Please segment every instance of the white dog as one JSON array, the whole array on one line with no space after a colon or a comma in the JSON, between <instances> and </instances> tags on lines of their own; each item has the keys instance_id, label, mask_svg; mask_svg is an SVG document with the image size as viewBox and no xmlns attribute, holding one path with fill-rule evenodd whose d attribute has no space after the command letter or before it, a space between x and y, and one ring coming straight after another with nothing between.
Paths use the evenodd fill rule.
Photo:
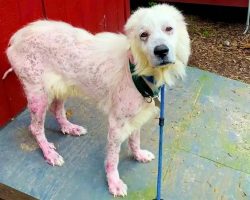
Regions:
<instances>
[{"instance_id":1,"label":"white dog","mask_svg":"<svg viewBox=\"0 0 250 200\"><path fill-rule=\"evenodd\" d=\"M150 8L142 8L138 10L130 17L125 26L126 36L122 34L104 33L93 35L84 30L62 22L48 21L38 21L30 24L16 32L12 37L7 51L7 55L13 69L22 83L26 95L31 116L30 130L36 139L42 151L47 162L52 165L60 165L64 163L63 158L57 153L53 144L47 141L44 130L45 115L48 108L53 112L61 127L62 133L79 136L86 133L86 129L68 121L65 115L64 100L69 96L81 94L94 100L101 109L108 115L109 125L107 151L105 166L109 190L114 196L123 196L127 194L127 187L119 177L118 168L120 146L125 139L129 137L129 146L135 159L141 162L150 162L155 156L147 150L142 150L140 146L140 127L149 120L156 116L158 111L153 100L160 86L165 83L172 86L176 78L185 76L185 69L190 53L190 42L183 16L176 8L168 5L158 5ZM129 67L129 62L135 64L135 69Z\"/></svg>"}]
</instances>

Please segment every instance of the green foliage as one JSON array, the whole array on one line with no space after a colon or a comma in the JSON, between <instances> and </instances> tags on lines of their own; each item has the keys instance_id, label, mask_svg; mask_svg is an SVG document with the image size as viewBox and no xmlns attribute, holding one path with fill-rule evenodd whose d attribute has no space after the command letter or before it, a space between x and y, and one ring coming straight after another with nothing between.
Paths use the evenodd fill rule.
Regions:
<instances>
[{"instance_id":1,"label":"green foliage","mask_svg":"<svg viewBox=\"0 0 250 200\"><path fill-rule=\"evenodd\" d=\"M211 27L206 27L208 28L201 28L199 32L200 32L200 33L203 37L208 38L212 37L216 35L216 30Z\"/></svg>"},{"instance_id":2,"label":"green foliage","mask_svg":"<svg viewBox=\"0 0 250 200\"><path fill-rule=\"evenodd\" d=\"M203 30L202 32L202 36L206 37L207 38L211 36L211 32L208 30Z\"/></svg>"},{"instance_id":3,"label":"green foliage","mask_svg":"<svg viewBox=\"0 0 250 200\"><path fill-rule=\"evenodd\" d=\"M156 0L148 0L148 5L151 7L157 4Z\"/></svg>"}]
</instances>

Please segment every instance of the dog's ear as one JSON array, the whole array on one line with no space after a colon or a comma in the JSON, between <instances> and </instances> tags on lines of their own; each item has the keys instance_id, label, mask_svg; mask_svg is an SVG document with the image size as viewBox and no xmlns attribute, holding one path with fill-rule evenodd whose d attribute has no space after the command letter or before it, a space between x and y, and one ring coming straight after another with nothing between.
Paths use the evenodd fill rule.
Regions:
<instances>
[{"instance_id":1,"label":"dog's ear","mask_svg":"<svg viewBox=\"0 0 250 200\"><path fill-rule=\"evenodd\" d=\"M134 28L133 23L134 25L133 21L135 20L129 19L125 25L124 30L126 35L129 36L132 34Z\"/></svg>"},{"instance_id":2,"label":"dog's ear","mask_svg":"<svg viewBox=\"0 0 250 200\"><path fill-rule=\"evenodd\" d=\"M173 13L173 18L175 19L178 31L177 30L178 37L178 41L177 45L176 54L177 58L185 65L187 65L191 52L190 41L189 35L187 29L187 25L185 21L185 19L182 13L177 9L173 6L168 6L168 9L171 10L172 15Z\"/></svg>"},{"instance_id":3,"label":"dog's ear","mask_svg":"<svg viewBox=\"0 0 250 200\"><path fill-rule=\"evenodd\" d=\"M135 29L138 28L138 24L139 25L142 18L145 13L148 8L140 8L137 10L130 16L125 25L124 30L127 36L130 37L135 36L135 31L136 33Z\"/></svg>"},{"instance_id":4,"label":"dog's ear","mask_svg":"<svg viewBox=\"0 0 250 200\"><path fill-rule=\"evenodd\" d=\"M185 65L187 65L189 57L190 57L191 51L190 42L189 33L188 35L186 24L185 24L181 27L179 27L178 37L178 41L176 49L176 55L179 60Z\"/></svg>"}]
</instances>

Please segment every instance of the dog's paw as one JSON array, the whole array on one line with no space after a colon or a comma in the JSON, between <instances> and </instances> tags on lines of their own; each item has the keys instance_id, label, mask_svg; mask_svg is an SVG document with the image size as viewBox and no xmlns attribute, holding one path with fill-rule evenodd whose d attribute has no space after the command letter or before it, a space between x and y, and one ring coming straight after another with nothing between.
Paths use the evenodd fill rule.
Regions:
<instances>
[{"instance_id":1,"label":"dog's paw","mask_svg":"<svg viewBox=\"0 0 250 200\"><path fill-rule=\"evenodd\" d=\"M78 136L83 135L87 133L87 131L84 127L76 125L71 123L67 123L66 125L62 126L62 129L61 129L64 134L68 134L74 136Z\"/></svg>"},{"instance_id":2,"label":"dog's paw","mask_svg":"<svg viewBox=\"0 0 250 200\"><path fill-rule=\"evenodd\" d=\"M56 149L56 148L53 143L51 143L46 140L40 140L38 143L43 153L45 159L48 164L55 166L62 166L64 162L63 158L57 153L55 149Z\"/></svg>"},{"instance_id":3,"label":"dog's paw","mask_svg":"<svg viewBox=\"0 0 250 200\"><path fill-rule=\"evenodd\" d=\"M138 150L134 155L134 156L137 161L145 163L148 162L152 161L154 158L155 160L155 158L154 154L146 150Z\"/></svg>"},{"instance_id":4,"label":"dog's paw","mask_svg":"<svg viewBox=\"0 0 250 200\"><path fill-rule=\"evenodd\" d=\"M109 189L109 192L115 196L113 197L121 196L123 197L127 195L127 185L120 179L118 171L113 171L115 172L111 172L107 173L107 177Z\"/></svg>"},{"instance_id":5,"label":"dog's paw","mask_svg":"<svg viewBox=\"0 0 250 200\"><path fill-rule=\"evenodd\" d=\"M118 177L114 176L110 176L108 179L109 192L114 195L114 197L122 196L123 197L127 195L127 185Z\"/></svg>"},{"instance_id":6,"label":"dog's paw","mask_svg":"<svg viewBox=\"0 0 250 200\"><path fill-rule=\"evenodd\" d=\"M58 154L55 150L55 145L54 147L53 143L49 143L49 148L46 150L42 152L44 152L44 156L47 163L53 166L62 166L64 163L63 157Z\"/></svg>"}]
</instances>

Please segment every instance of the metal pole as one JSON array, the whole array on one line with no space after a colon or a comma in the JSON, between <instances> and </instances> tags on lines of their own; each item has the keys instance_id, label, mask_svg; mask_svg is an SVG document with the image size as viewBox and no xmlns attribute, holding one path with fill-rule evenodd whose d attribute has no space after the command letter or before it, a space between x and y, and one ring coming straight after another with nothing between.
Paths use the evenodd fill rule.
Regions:
<instances>
[{"instance_id":1,"label":"metal pole","mask_svg":"<svg viewBox=\"0 0 250 200\"><path fill-rule=\"evenodd\" d=\"M250 0L248 2L248 11L246 24L246 28L243 34L246 34L248 32L249 28L250 12Z\"/></svg>"}]
</instances>

